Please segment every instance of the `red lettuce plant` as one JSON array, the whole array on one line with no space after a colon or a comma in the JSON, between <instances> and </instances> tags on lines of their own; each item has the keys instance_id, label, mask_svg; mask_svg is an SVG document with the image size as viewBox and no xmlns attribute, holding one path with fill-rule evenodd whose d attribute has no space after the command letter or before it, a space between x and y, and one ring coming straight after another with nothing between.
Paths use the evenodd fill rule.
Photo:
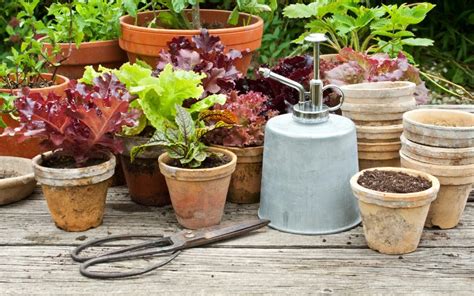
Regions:
<instances>
[{"instance_id":1,"label":"red lettuce plant","mask_svg":"<svg viewBox=\"0 0 474 296\"><path fill-rule=\"evenodd\" d=\"M83 84L71 83L70 88L66 90L67 97L63 100L53 93L45 97L37 93L30 93L29 89L24 89L22 94L14 103L19 116L20 127L13 129L7 129L4 133L21 135L20 141L32 136L43 138L42 144L49 149L55 149L57 154L73 157L78 167L83 166L89 158L97 157L101 153L109 151L119 154L122 150L122 144L115 134L120 132L123 126L135 126L138 115L128 111L130 96L124 85L119 82L113 75L107 74L97 80L95 86L90 88Z\"/></svg>"},{"instance_id":2,"label":"red lettuce plant","mask_svg":"<svg viewBox=\"0 0 474 296\"><path fill-rule=\"evenodd\" d=\"M229 129L220 129L210 132L207 137L208 141L214 144L236 147L240 147L259 146L263 145L264 137L264 130L266 122L272 117L278 114L278 112L269 108L267 104L268 97L258 92L251 91L245 94L239 95L234 91L229 94L229 98L224 105L215 105L214 110L225 110L229 111L235 115L237 119L237 124Z\"/></svg>"},{"instance_id":3,"label":"red lettuce plant","mask_svg":"<svg viewBox=\"0 0 474 296\"><path fill-rule=\"evenodd\" d=\"M230 50L226 55L224 52L224 46L221 42L219 37L214 36L210 36L207 30L203 29L200 35L192 37L192 42L184 37L177 37L172 39L168 44L168 51L163 50L161 51L155 74L156 75L162 71L167 64L172 64L174 68L188 71L191 70L198 73L203 73L207 75L202 81L204 89L203 97L212 94L226 93L234 88L236 80L242 77L242 73L238 71L234 65L237 59L243 58L241 52L237 50Z\"/></svg>"}]
</instances>

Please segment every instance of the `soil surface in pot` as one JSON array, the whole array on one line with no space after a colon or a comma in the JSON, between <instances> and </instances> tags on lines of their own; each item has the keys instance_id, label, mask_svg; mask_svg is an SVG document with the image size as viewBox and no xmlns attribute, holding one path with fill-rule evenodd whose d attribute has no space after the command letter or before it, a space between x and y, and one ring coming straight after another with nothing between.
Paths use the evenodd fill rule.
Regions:
<instances>
[{"instance_id":1,"label":"soil surface in pot","mask_svg":"<svg viewBox=\"0 0 474 296\"><path fill-rule=\"evenodd\" d=\"M222 155L218 155L214 154L209 156L202 162L200 167L194 169L202 169L218 167L224 165L228 163L232 160L230 156L224 154ZM187 167L183 167L179 161L180 160L173 160L168 163L168 165L175 167L181 168L185 168Z\"/></svg>"},{"instance_id":2,"label":"soil surface in pot","mask_svg":"<svg viewBox=\"0 0 474 296\"><path fill-rule=\"evenodd\" d=\"M44 80L39 81L31 82L30 82L26 85L25 86L22 82L18 83L15 81L12 82L10 87L8 84L7 87L14 89L20 89L24 87L35 88L44 88L49 87L54 85L53 81L49 80L48 81Z\"/></svg>"},{"instance_id":3,"label":"soil surface in pot","mask_svg":"<svg viewBox=\"0 0 474 296\"><path fill-rule=\"evenodd\" d=\"M402 172L375 170L371 170L369 171L365 171L358 179L357 183L362 186L369 189L381 192L394 193L409 193L420 192L429 189L432 185L431 181L419 176L412 176Z\"/></svg>"},{"instance_id":4,"label":"soil surface in pot","mask_svg":"<svg viewBox=\"0 0 474 296\"><path fill-rule=\"evenodd\" d=\"M53 154L51 157L43 159L41 166L50 168L63 169L69 169L78 168L75 161L73 157L69 156ZM87 167L97 165L105 162L109 159L105 157L97 157L93 158L90 158L79 167Z\"/></svg>"}]
</instances>

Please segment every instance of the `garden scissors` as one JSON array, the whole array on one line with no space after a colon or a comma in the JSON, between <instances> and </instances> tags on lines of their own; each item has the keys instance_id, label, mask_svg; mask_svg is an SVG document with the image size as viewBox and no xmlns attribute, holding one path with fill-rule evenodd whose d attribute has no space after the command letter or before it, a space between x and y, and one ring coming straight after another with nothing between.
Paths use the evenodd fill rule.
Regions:
<instances>
[{"instance_id":1,"label":"garden scissors","mask_svg":"<svg viewBox=\"0 0 474 296\"><path fill-rule=\"evenodd\" d=\"M80 273L87 277L101 279L107 279L129 277L144 274L165 265L178 256L181 250L204 245L223 240L239 236L268 225L271 221L259 219L230 225L222 225L196 230L184 230L170 236L166 237L162 235L120 235L110 236L105 238L92 240L81 245L74 249L71 254L74 261L81 262L80 269ZM153 255L167 257L158 263L145 268L126 272L106 272L92 271L88 270L89 267L104 264L121 261L136 259ZM148 241L134 245L107 252L91 257L80 256L81 252L88 248L100 246L107 242L133 239L149 239Z\"/></svg>"}]
</instances>

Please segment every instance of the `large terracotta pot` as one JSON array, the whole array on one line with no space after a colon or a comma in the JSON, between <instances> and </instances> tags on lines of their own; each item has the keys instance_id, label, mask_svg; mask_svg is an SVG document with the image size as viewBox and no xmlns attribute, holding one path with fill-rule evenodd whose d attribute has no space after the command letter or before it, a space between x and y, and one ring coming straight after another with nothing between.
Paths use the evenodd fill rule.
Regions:
<instances>
[{"instance_id":1,"label":"large terracotta pot","mask_svg":"<svg viewBox=\"0 0 474 296\"><path fill-rule=\"evenodd\" d=\"M386 170L402 172L414 176L420 176L432 182L432 187L424 191L413 193L391 193L375 191L364 187L358 184L357 180L365 172L362 171L352 177L350 182L354 195L358 199L360 212L362 217L364 233L367 243L370 248L385 254L400 254L409 253L415 251L419 243L425 222L431 202L436 199L440 186L439 181L434 177L430 175L419 171L400 168L376 168L379 170Z\"/></svg>"},{"instance_id":2,"label":"large terracotta pot","mask_svg":"<svg viewBox=\"0 0 474 296\"><path fill-rule=\"evenodd\" d=\"M171 160L167 153L162 154L158 159L160 170L166 178L166 182L170 193L172 203L178 222L183 226L190 229L197 229L219 224L222 218L227 194L232 174L236 168L237 156L233 153L227 150L216 148L209 148L210 151L225 154L231 158L231 161L218 167L202 169L186 169L174 167L169 165Z\"/></svg>"},{"instance_id":3,"label":"large terracotta pot","mask_svg":"<svg viewBox=\"0 0 474 296\"><path fill-rule=\"evenodd\" d=\"M138 26L134 25L134 18L130 16L123 16L120 20L122 33L119 41L120 47L127 52L130 62L134 63L137 58L146 62L153 67L156 66L157 60L161 50L168 48L167 43L175 37L184 36L190 39L193 36L201 34L199 30L188 30L149 28L140 25L154 19L153 12L144 12L138 14ZM245 74L250 64L253 52L261 46L261 41L263 33L263 20L257 16L252 16L251 24L247 26L240 26L218 29L209 29L209 34L220 37L222 43L226 46L226 50L235 49L243 52L243 57L236 65L239 70ZM201 19L203 23L219 23L225 25L231 12L230 11L201 9ZM242 12L240 15L240 23L250 16Z\"/></svg>"},{"instance_id":4,"label":"large terracotta pot","mask_svg":"<svg viewBox=\"0 0 474 296\"><path fill-rule=\"evenodd\" d=\"M41 141L37 138L33 138L26 140L22 143L18 143L18 136L0 136L0 155L5 156L11 156L31 158L45 151L46 150L39 145ZM39 93L46 97L49 92L53 92L57 95L63 97L65 94L65 90L68 86L69 82L68 78L60 75L56 75L55 84L54 86L43 88L35 88L31 89L31 93ZM14 120L8 115L1 115L1 116L5 123L10 127L14 127L18 126L18 122ZM0 93L10 93L10 89L0 89ZM52 74L45 74L47 73L41 75L45 78L51 78ZM21 89L17 89L12 91L17 94ZM4 130L0 127L0 135Z\"/></svg>"},{"instance_id":5,"label":"large terracotta pot","mask_svg":"<svg viewBox=\"0 0 474 296\"><path fill-rule=\"evenodd\" d=\"M232 176L227 197L227 200L234 203L244 204L257 203L260 201L260 196L262 173L263 150L263 146L242 148L236 147L231 147L215 145L215 147L232 151L237 157L237 162L235 170Z\"/></svg>"},{"instance_id":6,"label":"large terracotta pot","mask_svg":"<svg viewBox=\"0 0 474 296\"><path fill-rule=\"evenodd\" d=\"M77 48L75 43L71 43L71 53L68 59L64 61L58 69L58 73L66 76L72 79L77 79L82 78L84 71L84 67L89 65L94 66L95 70L100 65L110 68L118 68L127 61L126 53L119 47L118 40L108 40L106 41L101 41L85 42L81 43L79 48ZM67 56L70 47L69 43L59 43L62 51L62 56ZM45 48L51 52L52 45L48 43L43 43Z\"/></svg>"},{"instance_id":7,"label":"large terracotta pot","mask_svg":"<svg viewBox=\"0 0 474 296\"><path fill-rule=\"evenodd\" d=\"M36 156L33 160L34 171L36 180L40 183L52 217L56 225L60 228L67 231L84 231L99 226L102 222L105 206L107 191L116 166L115 157L110 152L108 155L109 160L103 163L96 165L82 168L68 169L61 169L45 167L41 165L44 159L52 156L52 151L41 155Z\"/></svg>"}]
</instances>

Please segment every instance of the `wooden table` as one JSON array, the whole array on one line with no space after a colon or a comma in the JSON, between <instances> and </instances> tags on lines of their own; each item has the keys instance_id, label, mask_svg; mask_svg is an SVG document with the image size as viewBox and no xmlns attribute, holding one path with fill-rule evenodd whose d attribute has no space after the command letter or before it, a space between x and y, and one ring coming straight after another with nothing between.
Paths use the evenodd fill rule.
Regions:
<instances>
[{"instance_id":1,"label":"wooden table","mask_svg":"<svg viewBox=\"0 0 474 296\"><path fill-rule=\"evenodd\" d=\"M307 236L287 234L266 228L248 236L202 248L186 250L170 264L147 275L130 279L101 281L82 277L78 271L78 265L68 256L71 249L85 240L114 234L174 232L180 230L171 208L156 208L137 205L130 201L126 187L110 188L103 225L96 229L81 233L70 233L57 229L52 221L39 187L33 196L23 201L0 208L0 294L92 294L99 295L112 292L116 295L155 294L159 293L174 294L329 294L333 293L370 294L404 293L474 295L474 202L469 202L459 226L451 230L425 230L418 251L411 254L396 256L383 255L369 249L366 245L361 227L339 234L323 236ZM224 221L238 221L256 217L257 205L243 205L227 204ZM136 264L151 263L153 259L149 262L140 259ZM130 268L129 264L121 268Z\"/></svg>"}]
</instances>

